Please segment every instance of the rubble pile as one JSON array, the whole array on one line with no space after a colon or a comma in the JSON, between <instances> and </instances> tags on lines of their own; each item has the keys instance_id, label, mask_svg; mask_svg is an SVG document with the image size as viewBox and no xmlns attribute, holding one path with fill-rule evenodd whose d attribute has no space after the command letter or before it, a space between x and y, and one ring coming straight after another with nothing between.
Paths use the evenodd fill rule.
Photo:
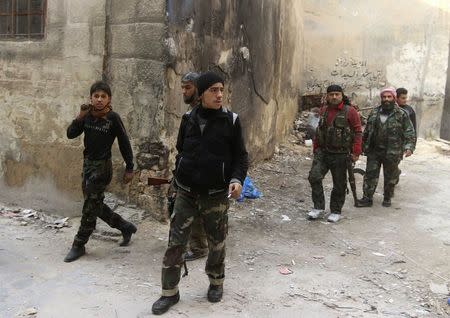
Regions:
<instances>
[{"instance_id":1,"label":"rubble pile","mask_svg":"<svg viewBox=\"0 0 450 318\"><path fill-rule=\"evenodd\" d=\"M18 207L14 207L0 206L0 216L12 218L20 222L20 225L25 226L31 223L39 223L43 224L47 228L51 228L58 229L69 226L67 222L69 218L67 217L62 218L61 216L51 215L38 211L31 209L26 209Z\"/></svg>"}]
</instances>

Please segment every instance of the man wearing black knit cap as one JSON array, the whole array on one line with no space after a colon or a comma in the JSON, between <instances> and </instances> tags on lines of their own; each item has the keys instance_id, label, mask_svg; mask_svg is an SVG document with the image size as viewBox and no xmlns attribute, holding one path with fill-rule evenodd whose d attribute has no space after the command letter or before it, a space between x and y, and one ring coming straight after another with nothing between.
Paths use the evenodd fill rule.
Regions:
<instances>
[{"instance_id":1,"label":"man wearing black knit cap","mask_svg":"<svg viewBox=\"0 0 450 318\"><path fill-rule=\"evenodd\" d=\"M321 108L319 115L320 117L314 141L314 157L311 169L309 173L309 180L312 190L312 198L314 207L308 214L309 219L313 220L318 218L324 213L325 207L325 201L322 181L327 173L331 171L333 183L333 187L330 200L330 213L327 219L330 222L337 222L340 220L341 210L345 202L347 178L347 162L350 157L353 162L357 161L361 153L362 135L361 121L356 109L345 103L343 91L342 87L338 85L331 85L327 88L326 105Z\"/></svg>"},{"instance_id":2,"label":"man wearing black knit cap","mask_svg":"<svg viewBox=\"0 0 450 318\"><path fill-rule=\"evenodd\" d=\"M179 301L178 284L180 280L183 259L193 219L197 217L202 219L207 237L209 250L205 271L209 278L210 284L208 290L207 297L210 302L219 302L222 298L223 292L225 249L225 240L228 230L228 220L227 211L229 207L229 198L239 198L248 167L248 156L244 143L240 121L238 115L222 107L224 86L224 81L222 77L212 72L206 72L197 79L197 87L200 101L193 109L184 115L181 122L176 146L178 153L176 159L175 181L178 188L170 228L170 236L168 246L163 260L162 277L162 296L152 305L152 312L157 315L165 313L168 309Z\"/></svg>"}]
</instances>

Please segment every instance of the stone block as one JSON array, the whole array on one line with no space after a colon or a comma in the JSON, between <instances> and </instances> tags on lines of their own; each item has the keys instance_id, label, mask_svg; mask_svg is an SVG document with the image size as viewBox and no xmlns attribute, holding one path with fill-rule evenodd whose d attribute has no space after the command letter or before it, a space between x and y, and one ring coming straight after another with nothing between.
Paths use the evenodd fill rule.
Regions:
<instances>
[{"instance_id":1,"label":"stone block","mask_svg":"<svg viewBox=\"0 0 450 318\"><path fill-rule=\"evenodd\" d=\"M161 62L152 60L144 60L140 59L136 61L136 71L137 80L142 83L150 83L164 85L165 68L165 64Z\"/></svg>"},{"instance_id":2,"label":"stone block","mask_svg":"<svg viewBox=\"0 0 450 318\"><path fill-rule=\"evenodd\" d=\"M136 19L141 22L158 22L163 23L165 18L166 4L166 0L140 0L137 2Z\"/></svg>"},{"instance_id":3,"label":"stone block","mask_svg":"<svg viewBox=\"0 0 450 318\"><path fill-rule=\"evenodd\" d=\"M136 49L135 38L136 28L134 24L128 24L124 25L111 25L111 57L128 58L132 58L136 56Z\"/></svg>"},{"instance_id":4,"label":"stone block","mask_svg":"<svg viewBox=\"0 0 450 318\"><path fill-rule=\"evenodd\" d=\"M140 23L136 25L135 42L135 56L139 58L149 59L162 60L164 51L163 41L166 30L165 25L161 23Z\"/></svg>"},{"instance_id":5,"label":"stone block","mask_svg":"<svg viewBox=\"0 0 450 318\"><path fill-rule=\"evenodd\" d=\"M136 4L137 0L111 0L111 24L120 24L127 23L135 21L136 9Z\"/></svg>"}]
</instances>

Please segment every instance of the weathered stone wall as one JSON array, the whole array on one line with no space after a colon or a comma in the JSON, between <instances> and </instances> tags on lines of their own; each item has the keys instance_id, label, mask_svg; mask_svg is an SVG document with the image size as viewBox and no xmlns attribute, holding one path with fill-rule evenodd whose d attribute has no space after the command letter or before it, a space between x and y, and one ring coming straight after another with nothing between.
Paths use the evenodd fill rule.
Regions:
<instances>
[{"instance_id":1,"label":"weathered stone wall","mask_svg":"<svg viewBox=\"0 0 450 318\"><path fill-rule=\"evenodd\" d=\"M305 18L305 82L302 89L302 94L317 94L322 92L330 82L345 85L346 93L362 107L373 106L379 103L379 88L386 86L405 87L409 90L411 102L417 112L419 134L424 137L439 136L440 119L442 115L448 60L448 53L450 13L450 4L444 0L433 1L423 0L401 0L394 3L388 0L374 1L364 1L346 0L342 1L326 0L304 0Z\"/></svg>"},{"instance_id":2,"label":"weathered stone wall","mask_svg":"<svg viewBox=\"0 0 450 318\"><path fill-rule=\"evenodd\" d=\"M210 69L223 73L227 80L227 92L226 104L240 115L244 128L247 146L252 160L259 160L271 156L277 143L281 141L290 128L296 113L297 95L303 63L303 51L302 1L287 0L283 1L264 0L260 1L183 1L169 0L167 4L169 31L169 37L167 42L169 57L167 102L166 107L166 123L167 133L174 141L180 117L187 108L182 101L180 89L180 76L188 70L203 71Z\"/></svg>"},{"instance_id":3,"label":"weathered stone wall","mask_svg":"<svg viewBox=\"0 0 450 318\"><path fill-rule=\"evenodd\" d=\"M114 107L121 115L128 130L134 150L136 167L139 171L131 186L123 186L120 182L116 182L111 185L110 190L128 198L145 208L158 218L166 217L163 211L165 204L165 192L161 189L146 186L148 176L167 176L167 170L169 150L165 143L164 113L165 75L165 51L163 43L166 36L165 9L165 0L106 0L107 11L106 36L107 41L106 76L112 85ZM123 161L116 147L115 150L116 175L120 177L123 171Z\"/></svg>"},{"instance_id":4,"label":"weathered stone wall","mask_svg":"<svg viewBox=\"0 0 450 318\"><path fill-rule=\"evenodd\" d=\"M171 176L175 141L180 120L187 107L183 104L180 88L180 75L189 70L204 71L210 69L222 72L227 79L227 104L241 115L251 159L257 160L271 156L276 145L288 132L295 116L297 105L297 95L303 63L302 12L301 1L287 0L242 1L102 0L65 1L49 0L48 5L48 22L45 39L31 42L1 41L0 57L1 75L0 100L2 104L0 111L0 171L5 184L2 195L11 194L13 202L21 203L17 198L17 193L33 201L30 205L57 213L77 214L80 210L73 203L75 198L81 199L80 178L82 155L82 138L70 141L65 137L66 128L77 113L80 104L87 100L89 87L93 81L104 78L112 85L112 106L122 117L129 133L136 159L137 175L130 186L124 186L119 182L123 172L123 161L117 147L113 147L115 177L109 190L137 203L159 219L165 219L165 189L145 186L148 176Z\"/></svg>"},{"instance_id":5,"label":"weathered stone wall","mask_svg":"<svg viewBox=\"0 0 450 318\"><path fill-rule=\"evenodd\" d=\"M447 69L447 78L445 94L444 107L443 109L441 121L440 136L442 138L450 141L450 67L448 68ZM449 53L448 62L450 66L450 51Z\"/></svg>"},{"instance_id":6,"label":"weathered stone wall","mask_svg":"<svg viewBox=\"0 0 450 318\"><path fill-rule=\"evenodd\" d=\"M74 194L80 198L81 141L68 141L65 135L66 127L75 116L81 103L86 101L89 95L89 87L93 80L101 79L104 42L105 11L104 0L49 0L45 39L32 41L1 40L0 45L0 173L3 183L0 190L1 197L12 196L7 202L13 202L37 206L61 213L69 213L78 208L74 204Z\"/></svg>"}]
</instances>

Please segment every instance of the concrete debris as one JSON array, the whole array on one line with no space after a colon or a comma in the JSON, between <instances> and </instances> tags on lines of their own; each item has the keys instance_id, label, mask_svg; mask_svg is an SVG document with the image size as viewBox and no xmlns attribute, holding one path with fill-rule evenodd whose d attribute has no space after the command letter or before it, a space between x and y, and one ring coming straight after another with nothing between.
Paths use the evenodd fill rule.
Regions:
<instances>
[{"instance_id":1,"label":"concrete debris","mask_svg":"<svg viewBox=\"0 0 450 318\"><path fill-rule=\"evenodd\" d=\"M429 285L431 291L436 294L448 295L449 293L449 291L446 284L438 284L431 282Z\"/></svg>"},{"instance_id":2,"label":"concrete debris","mask_svg":"<svg viewBox=\"0 0 450 318\"><path fill-rule=\"evenodd\" d=\"M288 275L293 273L293 272L290 268L283 266L281 266L278 271L279 271L280 274L284 275Z\"/></svg>"},{"instance_id":3,"label":"concrete debris","mask_svg":"<svg viewBox=\"0 0 450 318\"><path fill-rule=\"evenodd\" d=\"M37 315L38 311L36 308L32 307L30 308L29 308L20 313L19 313L15 316L22 317L33 316Z\"/></svg>"},{"instance_id":4,"label":"concrete debris","mask_svg":"<svg viewBox=\"0 0 450 318\"><path fill-rule=\"evenodd\" d=\"M372 252L373 255L381 257L385 257L386 255L383 254L378 252Z\"/></svg>"},{"instance_id":5,"label":"concrete debris","mask_svg":"<svg viewBox=\"0 0 450 318\"><path fill-rule=\"evenodd\" d=\"M39 222L50 228L57 228L68 227L68 217L63 218L59 217L61 216L49 215L43 212L37 211L30 209L24 209L15 207L13 208L2 206L0 206L0 216L6 217L18 220L21 226L26 226L30 223Z\"/></svg>"}]
</instances>

